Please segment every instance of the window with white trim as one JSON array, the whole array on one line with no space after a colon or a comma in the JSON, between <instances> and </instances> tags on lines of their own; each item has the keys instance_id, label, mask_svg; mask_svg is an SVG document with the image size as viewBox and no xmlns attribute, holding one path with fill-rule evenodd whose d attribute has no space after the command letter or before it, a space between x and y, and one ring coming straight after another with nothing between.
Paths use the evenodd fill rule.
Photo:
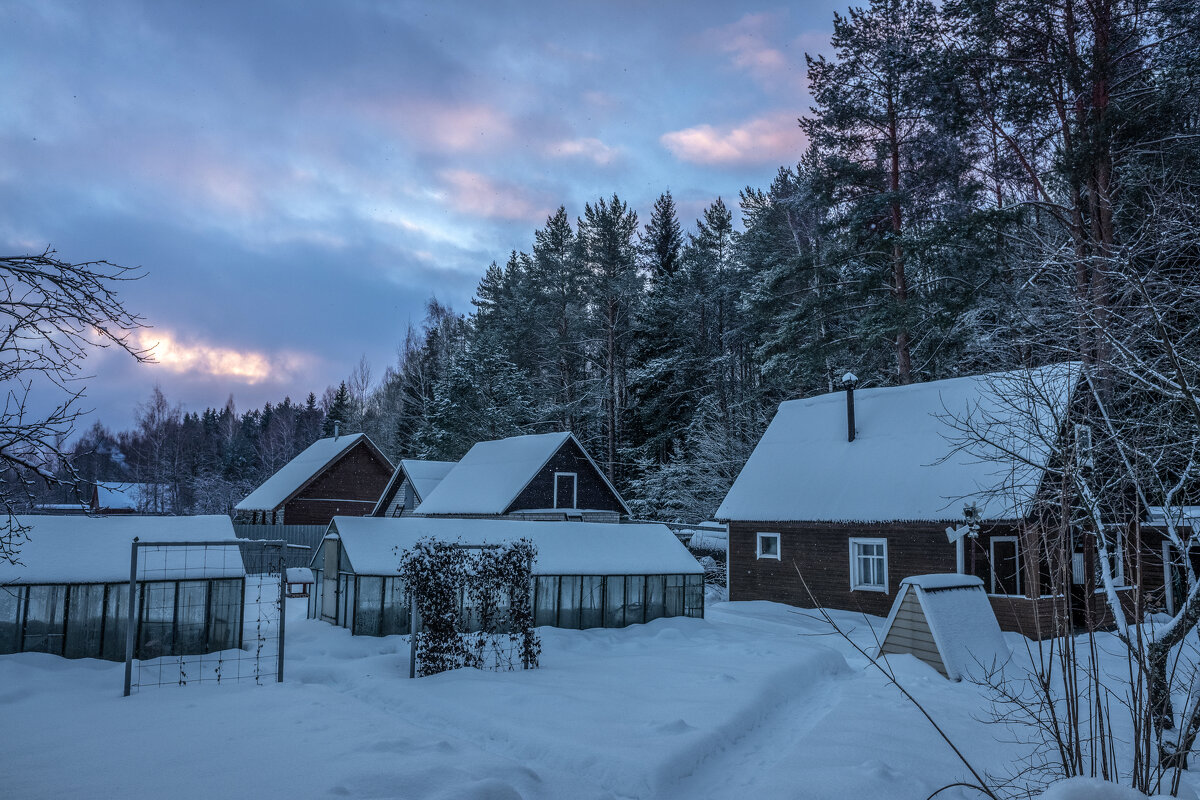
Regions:
<instances>
[{"instance_id":1,"label":"window with white trim","mask_svg":"<svg viewBox=\"0 0 1200 800\"><path fill-rule=\"evenodd\" d=\"M778 533L757 533L757 558L762 559L766 558L779 560L781 559L780 536Z\"/></svg>"},{"instance_id":2,"label":"window with white trim","mask_svg":"<svg viewBox=\"0 0 1200 800\"><path fill-rule=\"evenodd\" d=\"M852 590L857 590L887 592L888 581L887 576L887 540L883 539L852 538L849 542L850 554L850 581Z\"/></svg>"}]
</instances>

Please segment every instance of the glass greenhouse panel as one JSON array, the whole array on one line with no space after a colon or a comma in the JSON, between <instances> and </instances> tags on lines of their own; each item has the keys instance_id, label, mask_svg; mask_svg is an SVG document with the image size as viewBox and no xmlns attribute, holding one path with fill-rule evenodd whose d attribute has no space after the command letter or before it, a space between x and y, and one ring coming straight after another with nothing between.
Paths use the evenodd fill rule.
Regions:
<instances>
[{"instance_id":1,"label":"glass greenhouse panel","mask_svg":"<svg viewBox=\"0 0 1200 800\"><path fill-rule=\"evenodd\" d=\"M536 585L535 614L534 626L553 626L557 624L557 611L559 584L558 576L538 576Z\"/></svg>"},{"instance_id":2,"label":"glass greenhouse panel","mask_svg":"<svg viewBox=\"0 0 1200 800\"><path fill-rule=\"evenodd\" d=\"M21 613L23 609L25 588L21 586L12 586L6 587L0 586L0 654L6 654L19 652L21 648Z\"/></svg>"},{"instance_id":3,"label":"glass greenhouse panel","mask_svg":"<svg viewBox=\"0 0 1200 800\"><path fill-rule=\"evenodd\" d=\"M704 588L703 575L686 575L685 580L685 616L703 618L704 594Z\"/></svg>"},{"instance_id":4,"label":"glass greenhouse panel","mask_svg":"<svg viewBox=\"0 0 1200 800\"><path fill-rule=\"evenodd\" d=\"M581 576L580 627L585 629L603 627L603 608L604 578L600 576Z\"/></svg>"},{"instance_id":5,"label":"glass greenhouse panel","mask_svg":"<svg viewBox=\"0 0 1200 800\"><path fill-rule=\"evenodd\" d=\"M670 617L681 616L684 611L684 586L683 575L666 575L666 605L665 616Z\"/></svg>"},{"instance_id":6,"label":"glass greenhouse panel","mask_svg":"<svg viewBox=\"0 0 1200 800\"><path fill-rule=\"evenodd\" d=\"M126 656L128 616L129 612L128 600L129 592L128 584L110 584L108 590L105 611L105 621L102 654L103 659L115 661L124 661Z\"/></svg>"},{"instance_id":7,"label":"glass greenhouse panel","mask_svg":"<svg viewBox=\"0 0 1200 800\"><path fill-rule=\"evenodd\" d=\"M624 576L606 576L606 593L604 623L605 627L621 627L625 626L624 607Z\"/></svg>"},{"instance_id":8,"label":"glass greenhouse panel","mask_svg":"<svg viewBox=\"0 0 1200 800\"><path fill-rule=\"evenodd\" d=\"M405 586L402 580L398 578L389 578L384 580L383 599L383 611L381 621L381 635L409 634L410 629L410 601L405 590Z\"/></svg>"},{"instance_id":9,"label":"glass greenhouse panel","mask_svg":"<svg viewBox=\"0 0 1200 800\"><path fill-rule=\"evenodd\" d=\"M174 634L174 646L170 654L188 655L205 653L206 649L206 624L209 610L207 581L187 581L178 584L176 619L176 626Z\"/></svg>"},{"instance_id":10,"label":"glass greenhouse panel","mask_svg":"<svg viewBox=\"0 0 1200 800\"><path fill-rule=\"evenodd\" d=\"M665 616L665 578L661 575L649 575L646 580L647 585L646 592L646 614L645 619L648 621Z\"/></svg>"},{"instance_id":11,"label":"glass greenhouse panel","mask_svg":"<svg viewBox=\"0 0 1200 800\"><path fill-rule=\"evenodd\" d=\"M69 658L99 658L102 651L102 636L104 621L104 608L105 586L101 584L81 584L71 586L69 590L69 615L67 619L66 640L64 646L64 655Z\"/></svg>"},{"instance_id":12,"label":"glass greenhouse panel","mask_svg":"<svg viewBox=\"0 0 1200 800\"><path fill-rule=\"evenodd\" d=\"M150 659L171 654L173 645L176 582L147 582L142 586L142 614L138 647L138 658Z\"/></svg>"},{"instance_id":13,"label":"glass greenhouse panel","mask_svg":"<svg viewBox=\"0 0 1200 800\"><path fill-rule=\"evenodd\" d=\"M64 616L67 593L67 585L29 586L26 613L24 644L23 650L31 652L41 652L62 655L64 639Z\"/></svg>"},{"instance_id":14,"label":"glass greenhouse panel","mask_svg":"<svg viewBox=\"0 0 1200 800\"><path fill-rule=\"evenodd\" d=\"M240 578L230 580L214 580L209 600L210 604L210 618L207 650L211 652L229 649L235 649L241 646L240 632L242 607L243 582Z\"/></svg>"},{"instance_id":15,"label":"glass greenhouse panel","mask_svg":"<svg viewBox=\"0 0 1200 800\"><path fill-rule=\"evenodd\" d=\"M626 576L625 587L626 592L625 613L625 621L626 625L646 622L644 600L645 576Z\"/></svg>"},{"instance_id":16,"label":"glass greenhouse panel","mask_svg":"<svg viewBox=\"0 0 1200 800\"><path fill-rule=\"evenodd\" d=\"M563 628L576 629L580 628L580 598L582 579L578 576L561 576L560 581L560 593L558 626Z\"/></svg>"},{"instance_id":17,"label":"glass greenhouse panel","mask_svg":"<svg viewBox=\"0 0 1200 800\"><path fill-rule=\"evenodd\" d=\"M376 636L380 635L380 619L383 601L383 577L358 577L355 595L356 599L356 607L354 619L354 634Z\"/></svg>"}]
</instances>

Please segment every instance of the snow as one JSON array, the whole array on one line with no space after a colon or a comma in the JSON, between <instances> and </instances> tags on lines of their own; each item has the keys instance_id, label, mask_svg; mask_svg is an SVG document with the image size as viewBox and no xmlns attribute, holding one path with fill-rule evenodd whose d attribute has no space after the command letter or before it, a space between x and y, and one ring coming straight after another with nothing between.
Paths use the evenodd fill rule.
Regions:
<instances>
[{"instance_id":1,"label":"snow","mask_svg":"<svg viewBox=\"0 0 1200 800\"><path fill-rule=\"evenodd\" d=\"M234 507L239 511L274 510L307 484L333 462L362 440L370 441L363 433L320 439L301 452ZM391 462L387 462L388 468L392 468Z\"/></svg>"},{"instance_id":2,"label":"snow","mask_svg":"<svg viewBox=\"0 0 1200 800\"><path fill-rule=\"evenodd\" d=\"M725 550L727 546L727 536L724 530L716 531L701 529L694 532L688 542L688 547L695 549Z\"/></svg>"},{"instance_id":3,"label":"snow","mask_svg":"<svg viewBox=\"0 0 1200 800\"><path fill-rule=\"evenodd\" d=\"M141 483L96 482L97 509L119 510L134 511L155 505L155 485ZM158 492L165 495L166 485L158 485ZM160 498L158 505L166 505Z\"/></svg>"},{"instance_id":4,"label":"snow","mask_svg":"<svg viewBox=\"0 0 1200 800\"><path fill-rule=\"evenodd\" d=\"M1147 796L1129 787L1115 784L1094 778L1076 777L1054 783L1040 796L1040 800L1147 800ZM1165 797L1168 795L1155 795L1155 797Z\"/></svg>"},{"instance_id":5,"label":"snow","mask_svg":"<svg viewBox=\"0 0 1200 800\"><path fill-rule=\"evenodd\" d=\"M857 383L858 379L854 373L848 371L842 376L841 381L844 383Z\"/></svg>"},{"instance_id":6,"label":"snow","mask_svg":"<svg viewBox=\"0 0 1200 800\"><path fill-rule=\"evenodd\" d=\"M474 544L500 543L526 537L533 542L538 551L534 574L560 575L659 574L699 574L703 568L665 525L487 519L448 519L413 517L387 518L338 516L331 522L330 531L341 539L347 557L358 575L393 575L398 573L399 555L427 536L446 541Z\"/></svg>"},{"instance_id":7,"label":"snow","mask_svg":"<svg viewBox=\"0 0 1200 800\"><path fill-rule=\"evenodd\" d=\"M0 658L0 716L6 725L3 795L31 799L64 797L373 797L499 799L701 798L923 800L942 787L970 776L928 723L868 662L809 612L764 602L714 604L704 619L672 618L624 629L575 631L542 628L541 669L501 673L461 670L409 681L407 637L352 637L346 630L304 617L304 602L288 602L286 682L149 688L122 699L122 665L91 660L71 661L32 652ZM1008 729L987 719L988 694L968 682L950 684L912 656L891 657L896 674L979 770L1010 774L1030 752ZM878 635L882 619L835 610L832 617L864 648ZM938 800L978 800L978 792L948 788ZM1099 651L1120 652L1121 644L1102 633ZM1053 798L1125 798L1096 793ZM1184 772L1184 797L1198 781Z\"/></svg>"},{"instance_id":8,"label":"snow","mask_svg":"<svg viewBox=\"0 0 1200 800\"><path fill-rule=\"evenodd\" d=\"M391 494L394 488L407 477L413 486L418 502L431 493L457 462L408 459L401 459L372 513L374 515L387 510L379 507Z\"/></svg>"},{"instance_id":9,"label":"snow","mask_svg":"<svg viewBox=\"0 0 1200 800\"><path fill-rule=\"evenodd\" d=\"M926 590L933 590L957 588L982 588L984 584L982 579L976 576L947 573L920 575L906 577L901 581L902 585L914 585Z\"/></svg>"},{"instance_id":10,"label":"snow","mask_svg":"<svg viewBox=\"0 0 1200 800\"><path fill-rule=\"evenodd\" d=\"M131 545L135 536L144 542L231 541L229 547L144 549L139 551L142 577L162 579L238 577L246 574L229 516L216 515L183 517L159 516L133 516L91 517L77 514L64 516L38 515L17 517L18 523L28 528L28 541L20 544L19 563L15 565L0 559L0 584L116 582L129 580Z\"/></svg>"},{"instance_id":11,"label":"snow","mask_svg":"<svg viewBox=\"0 0 1200 800\"><path fill-rule=\"evenodd\" d=\"M956 522L962 520L961 499L971 498L979 504L982 520L1019 519L1028 512L1060 420L1081 373L1077 364L1070 363L1030 370L855 391L856 441L847 441L845 392L784 402L718 510L718 520L871 522L919 520ZM997 444L1020 453L1023 464L1004 457L998 449L977 444L962 448L964 437L951 422L968 418Z\"/></svg>"},{"instance_id":12,"label":"snow","mask_svg":"<svg viewBox=\"0 0 1200 800\"><path fill-rule=\"evenodd\" d=\"M286 581L289 583L311 583L315 580L311 569L303 567L291 567L286 569Z\"/></svg>"},{"instance_id":13,"label":"snow","mask_svg":"<svg viewBox=\"0 0 1200 800\"><path fill-rule=\"evenodd\" d=\"M420 514L502 514L539 471L566 442L575 438L568 432L509 437L505 439L476 443L415 510ZM597 474L604 476L597 468Z\"/></svg>"}]
</instances>

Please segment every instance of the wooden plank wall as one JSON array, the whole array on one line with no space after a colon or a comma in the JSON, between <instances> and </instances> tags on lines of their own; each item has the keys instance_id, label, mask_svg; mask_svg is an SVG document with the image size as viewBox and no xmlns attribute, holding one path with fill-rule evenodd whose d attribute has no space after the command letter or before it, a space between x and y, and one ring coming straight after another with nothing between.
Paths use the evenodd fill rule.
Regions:
<instances>
[{"instance_id":1,"label":"wooden plank wall","mask_svg":"<svg viewBox=\"0 0 1200 800\"><path fill-rule=\"evenodd\" d=\"M917 591L910 587L906 593L881 648L881 654L911 654L931 666L944 676L948 675L918 598Z\"/></svg>"}]
</instances>

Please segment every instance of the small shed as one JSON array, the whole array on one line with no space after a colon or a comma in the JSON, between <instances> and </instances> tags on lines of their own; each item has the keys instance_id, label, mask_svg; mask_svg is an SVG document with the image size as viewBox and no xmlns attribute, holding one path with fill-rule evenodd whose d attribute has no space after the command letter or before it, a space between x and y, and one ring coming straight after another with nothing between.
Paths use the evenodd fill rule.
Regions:
<instances>
[{"instance_id":1,"label":"small shed","mask_svg":"<svg viewBox=\"0 0 1200 800\"><path fill-rule=\"evenodd\" d=\"M156 542L231 541L229 546L150 548L139 551L140 574L146 578L138 582L136 653L138 658L208 653L241 647L246 570L228 516L162 517L123 516L103 517L36 515L16 519L28 532L28 541L21 544L19 565L0 561L0 653L41 652L73 658L125 659L129 600L130 553L133 538Z\"/></svg>"},{"instance_id":2,"label":"small shed","mask_svg":"<svg viewBox=\"0 0 1200 800\"><path fill-rule=\"evenodd\" d=\"M407 459L402 459L370 516L383 517L396 517L408 515L434 490L456 464L455 462Z\"/></svg>"},{"instance_id":3,"label":"small shed","mask_svg":"<svg viewBox=\"0 0 1200 800\"><path fill-rule=\"evenodd\" d=\"M894 654L911 654L928 664L944 676L957 681L973 672L978 676L1007 662L1010 652L985 591L982 578L958 574L933 574L914 576L903 579L885 626L882 642L876 657Z\"/></svg>"},{"instance_id":4,"label":"small shed","mask_svg":"<svg viewBox=\"0 0 1200 800\"><path fill-rule=\"evenodd\" d=\"M471 545L496 544L525 538L538 548L531 588L536 625L569 628L619 627L674 616L703 617L704 605L703 568L665 525L476 519L337 517L312 562L315 582L307 614L350 629L353 634L380 635L409 633L409 600L399 573L400 554L425 537Z\"/></svg>"}]
</instances>

